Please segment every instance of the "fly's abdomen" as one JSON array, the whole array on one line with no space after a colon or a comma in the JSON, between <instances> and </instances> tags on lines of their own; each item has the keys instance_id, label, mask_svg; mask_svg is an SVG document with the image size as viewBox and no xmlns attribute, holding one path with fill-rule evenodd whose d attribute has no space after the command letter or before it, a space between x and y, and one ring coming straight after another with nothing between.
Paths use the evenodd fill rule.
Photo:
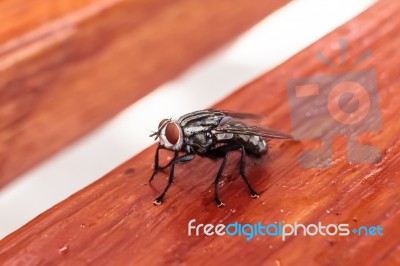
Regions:
<instances>
[{"instance_id":1,"label":"fly's abdomen","mask_svg":"<svg viewBox=\"0 0 400 266\"><path fill-rule=\"evenodd\" d=\"M257 135L234 135L234 137L238 143L242 144L245 148L247 153L258 156L266 153L268 148L266 141L261 137Z\"/></svg>"}]
</instances>

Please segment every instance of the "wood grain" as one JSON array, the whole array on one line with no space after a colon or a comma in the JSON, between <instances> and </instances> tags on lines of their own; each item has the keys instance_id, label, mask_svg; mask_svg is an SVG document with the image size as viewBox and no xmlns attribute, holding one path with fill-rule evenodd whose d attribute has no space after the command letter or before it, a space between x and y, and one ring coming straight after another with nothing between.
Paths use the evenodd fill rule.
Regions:
<instances>
[{"instance_id":1,"label":"wood grain","mask_svg":"<svg viewBox=\"0 0 400 266\"><path fill-rule=\"evenodd\" d=\"M0 29L0 43L4 43L13 38L16 38L42 25L85 6L96 1L94 0L60 0L56 1L48 0L32 0L28 1L20 0L13 0L9 1L0 1L0 22L2 26Z\"/></svg>"},{"instance_id":2,"label":"wood grain","mask_svg":"<svg viewBox=\"0 0 400 266\"><path fill-rule=\"evenodd\" d=\"M237 173L238 154L232 154L220 187L221 197L226 203L225 208L217 209L213 201L212 182L218 168L217 163L197 157L194 162L177 166L174 183L161 206L153 206L152 201L166 184L166 174L159 174L152 186L148 185L155 148L152 146L97 181L44 213L0 242L0 261L6 265L28 264L35 265L82 265L86 264L145 265L183 264L188 265L354 265L394 265L400 263L400 231L398 227L400 220L399 188L400 142L400 125L397 121L400 79L399 56L400 2L385 0L378 3L356 18L345 24L278 67L242 88L218 104L218 108L244 111L265 115L267 119L264 124L283 131L290 131L289 109L285 85L288 79L336 72L316 59L315 54L321 51L338 66L341 61L338 40L345 37L348 42L347 57L351 62L370 49L374 54L357 66L357 70L372 68L376 71L383 127L382 131L363 134L359 137L360 143L374 145L381 151L382 161L377 164L349 164L346 160L347 143L343 138L333 139L333 165L329 168L299 168L298 155L303 151L320 147L319 141L272 141L269 155L257 161L248 160L247 173L252 184L261 194L260 199L251 199L247 189ZM280 221L287 223L347 223L351 227L379 225L384 228L384 236L296 236L283 241L278 237L257 237L247 242L244 237L188 236L187 227L190 219L197 219L196 223L272 223Z\"/></svg>"},{"instance_id":3,"label":"wood grain","mask_svg":"<svg viewBox=\"0 0 400 266\"><path fill-rule=\"evenodd\" d=\"M162 0L140 1L97 0L92 3L88 1L76 2L57 1L57 3L42 6L33 1L22 7L26 2L8 1L0 4L0 21L24 12L28 15L18 24L9 23L2 29L6 37L13 38L4 43L4 37L0 42L0 187L42 160L93 129L167 80L172 78L190 65L236 36L288 1L284 0L270 2L258 0L254 1L237 0L233 1L204 1L196 0L182 1ZM20 11L28 8L34 11ZM47 13L49 17L43 18Z\"/></svg>"}]
</instances>

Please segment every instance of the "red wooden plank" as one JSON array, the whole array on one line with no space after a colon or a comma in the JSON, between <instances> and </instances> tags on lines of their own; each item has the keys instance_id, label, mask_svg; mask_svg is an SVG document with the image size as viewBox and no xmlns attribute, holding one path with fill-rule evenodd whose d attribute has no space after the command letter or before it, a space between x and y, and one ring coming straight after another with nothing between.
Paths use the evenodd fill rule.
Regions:
<instances>
[{"instance_id":1,"label":"red wooden plank","mask_svg":"<svg viewBox=\"0 0 400 266\"><path fill-rule=\"evenodd\" d=\"M262 195L258 200L252 199L237 172L238 154L232 155L221 186L221 198L227 203L224 208L217 209L213 201L212 182L219 165L206 159L197 158L193 163L180 165L176 169L176 178L162 206L153 206L152 201L160 192L166 183L166 174L159 174L152 186L148 185L155 148L150 147L94 183L44 213L0 242L1 263L6 264L122 264L167 264L213 265L230 264L301 265L338 264L357 265L374 264L399 264L400 256L399 246L400 232L397 228L400 220L399 188L400 142L399 136L400 124L396 121L397 109L400 98L398 93L400 70L397 65L400 54L399 48L400 4L394 1L384 0L298 54L280 66L247 85L217 105L220 109L230 109L266 115L265 125L285 131L290 130L289 111L286 90L286 81L291 78L305 77L323 73L332 73L331 69L316 59L315 54L321 50L335 64L342 62L337 40L344 37L348 40L347 58L352 62L370 49L374 54L358 65L357 70L372 68L376 71L379 94L379 102L383 123L383 130L379 132L360 134L359 143L375 145L382 152L382 161L377 164L347 163L347 142L343 139L334 139L333 166L325 169L315 168L299 168L298 155L303 151L320 147L318 141L291 142L273 141L269 155L257 161L248 161L248 175L253 185ZM244 237L188 236L188 222L195 218L197 223L272 223L276 222L295 223L348 224L352 227L378 225L384 228L384 236L303 236L291 237L284 241L277 237L257 237L247 242Z\"/></svg>"}]
</instances>

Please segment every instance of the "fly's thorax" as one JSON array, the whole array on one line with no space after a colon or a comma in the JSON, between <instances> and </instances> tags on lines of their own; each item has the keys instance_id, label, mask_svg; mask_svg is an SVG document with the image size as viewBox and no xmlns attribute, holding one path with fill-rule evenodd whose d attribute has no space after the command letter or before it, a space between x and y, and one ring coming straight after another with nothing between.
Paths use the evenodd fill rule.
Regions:
<instances>
[{"instance_id":1,"label":"fly's thorax","mask_svg":"<svg viewBox=\"0 0 400 266\"><path fill-rule=\"evenodd\" d=\"M218 125L219 121L225 116L222 112L218 111L204 110L199 110L201 111L196 111L185 115L181 117L177 120L177 123L181 125L184 128L199 125L214 126Z\"/></svg>"},{"instance_id":2,"label":"fly's thorax","mask_svg":"<svg viewBox=\"0 0 400 266\"><path fill-rule=\"evenodd\" d=\"M196 152L200 154L204 154L212 148L216 143L215 139L211 133L209 132L199 132L201 133L192 134L188 136L185 137L185 144L186 144L193 148Z\"/></svg>"}]
</instances>

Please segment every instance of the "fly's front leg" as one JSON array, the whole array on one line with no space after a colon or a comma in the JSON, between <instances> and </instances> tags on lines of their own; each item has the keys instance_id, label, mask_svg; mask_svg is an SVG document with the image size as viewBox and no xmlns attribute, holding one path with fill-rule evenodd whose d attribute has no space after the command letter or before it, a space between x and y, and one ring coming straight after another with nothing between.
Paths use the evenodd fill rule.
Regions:
<instances>
[{"instance_id":1,"label":"fly's front leg","mask_svg":"<svg viewBox=\"0 0 400 266\"><path fill-rule=\"evenodd\" d=\"M175 158L172 158L168 164L162 167L159 166L159 150L162 149L162 146L160 145L159 144L156 150L155 156L154 167L153 172L149 180L149 183L151 183L155 176L158 172L163 170L171 165L172 161L178 156L178 152L176 150L174 157Z\"/></svg>"},{"instance_id":2,"label":"fly's front leg","mask_svg":"<svg viewBox=\"0 0 400 266\"><path fill-rule=\"evenodd\" d=\"M241 161L240 170L240 174L248 187L251 193L251 197L254 198L259 198L259 196L257 192L255 192L255 191L250 184L245 173L245 164L246 164L245 160L246 154L244 146L243 146L240 148L241 152Z\"/></svg>"},{"instance_id":3,"label":"fly's front leg","mask_svg":"<svg viewBox=\"0 0 400 266\"><path fill-rule=\"evenodd\" d=\"M153 203L156 205L160 205L162 203L163 199L169 188L172 183L173 183L174 173L175 164L187 162L191 160L195 157L195 154L189 153L182 156L176 157L175 158L171 160L171 169L168 182L164 190L159 197L156 198Z\"/></svg>"}]
</instances>

